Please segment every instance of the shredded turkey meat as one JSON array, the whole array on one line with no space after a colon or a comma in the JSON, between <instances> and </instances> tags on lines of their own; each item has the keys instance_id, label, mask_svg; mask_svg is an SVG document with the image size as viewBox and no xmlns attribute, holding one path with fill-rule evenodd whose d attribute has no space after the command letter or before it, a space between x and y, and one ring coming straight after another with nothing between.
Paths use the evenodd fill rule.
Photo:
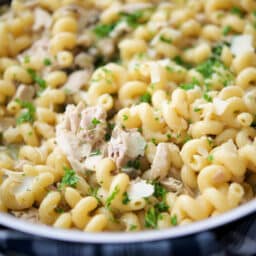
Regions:
<instances>
[{"instance_id":1,"label":"shredded turkey meat","mask_svg":"<svg viewBox=\"0 0 256 256\"><path fill-rule=\"evenodd\" d=\"M182 181L179 180L172 177L169 177L165 179L160 182L168 191L174 192L178 194L181 194L182 193L184 188L183 189L183 185Z\"/></svg>"},{"instance_id":2,"label":"shredded turkey meat","mask_svg":"<svg viewBox=\"0 0 256 256\"><path fill-rule=\"evenodd\" d=\"M39 216L38 209L34 208L30 208L30 209L22 211L13 211L11 212L14 216L22 219L25 220L29 221L33 223L40 223L39 220Z\"/></svg>"},{"instance_id":3,"label":"shredded turkey meat","mask_svg":"<svg viewBox=\"0 0 256 256\"><path fill-rule=\"evenodd\" d=\"M106 113L100 106L83 108L85 107L81 104L77 105L79 106L69 105L67 106L63 121L56 127L56 140L57 144L60 148L66 155L72 167L73 168L78 171L83 171L89 168L87 166L88 161L87 158L97 155L104 155L104 146L101 145L104 139L106 128ZM88 165L92 166L92 162Z\"/></svg>"},{"instance_id":4,"label":"shredded turkey meat","mask_svg":"<svg viewBox=\"0 0 256 256\"><path fill-rule=\"evenodd\" d=\"M80 70L72 73L69 77L67 81L64 85L63 88L67 90L71 93L76 93L80 90L87 84L89 80L91 75L91 71L87 70Z\"/></svg>"},{"instance_id":5,"label":"shredded turkey meat","mask_svg":"<svg viewBox=\"0 0 256 256\"><path fill-rule=\"evenodd\" d=\"M35 94L35 90L34 86L30 86L21 84L22 85L19 85L14 96L14 98L21 99L19 100L26 101L32 101L33 98Z\"/></svg>"},{"instance_id":6,"label":"shredded turkey meat","mask_svg":"<svg viewBox=\"0 0 256 256\"><path fill-rule=\"evenodd\" d=\"M50 28L52 21L51 14L41 8L36 8L34 12L35 21L33 26L33 30L35 31L39 31L41 29L46 29Z\"/></svg>"},{"instance_id":7,"label":"shredded turkey meat","mask_svg":"<svg viewBox=\"0 0 256 256\"><path fill-rule=\"evenodd\" d=\"M171 166L171 160L169 147L168 143L159 143L157 147L156 151L151 168L149 172L149 177L147 177L151 180L157 179L159 178L161 180L165 178L167 176Z\"/></svg>"},{"instance_id":8,"label":"shredded turkey meat","mask_svg":"<svg viewBox=\"0 0 256 256\"><path fill-rule=\"evenodd\" d=\"M18 59L23 62L24 56L36 56L41 63L43 63L43 60L46 58L50 58L51 60L51 57L48 51L49 45L49 39L46 37L44 37L34 42L30 48L29 48L21 54L18 55Z\"/></svg>"},{"instance_id":9,"label":"shredded turkey meat","mask_svg":"<svg viewBox=\"0 0 256 256\"><path fill-rule=\"evenodd\" d=\"M111 139L108 145L108 156L114 160L116 164L119 168L125 165L126 165L129 160L133 160L140 156L144 156L144 152L146 145L146 143L142 135L136 130L125 131L120 128L121 127L116 127L113 131Z\"/></svg>"}]
</instances>

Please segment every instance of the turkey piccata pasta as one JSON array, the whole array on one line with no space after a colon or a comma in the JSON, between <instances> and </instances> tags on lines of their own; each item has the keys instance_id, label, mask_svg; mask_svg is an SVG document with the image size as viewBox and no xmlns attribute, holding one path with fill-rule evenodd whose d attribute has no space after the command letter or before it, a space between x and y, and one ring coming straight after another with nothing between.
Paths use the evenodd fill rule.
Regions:
<instances>
[{"instance_id":1,"label":"turkey piccata pasta","mask_svg":"<svg viewBox=\"0 0 256 256\"><path fill-rule=\"evenodd\" d=\"M105 1L59 0L13 0L10 6L1 6L0 27L0 128L1 136L0 159L0 211L29 221L66 229L76 229L87 232L116 231L128 232L149 229L160 229L187 224L221 214L255 198L256 170L256 2L252 0L197 0L162 1L158 0L109 0Z\"/></svg>"}]
</instances>

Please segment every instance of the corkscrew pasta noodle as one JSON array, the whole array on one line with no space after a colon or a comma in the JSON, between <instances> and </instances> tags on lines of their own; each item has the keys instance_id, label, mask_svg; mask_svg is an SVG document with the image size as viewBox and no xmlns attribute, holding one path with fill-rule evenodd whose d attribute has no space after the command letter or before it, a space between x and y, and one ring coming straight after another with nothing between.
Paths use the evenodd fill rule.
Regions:
<instances>
[{"instance_id":1,"label":"corkscrew pasta noodle","mask_svg":"<svg viewBox=\"0 0 256 256\"><path fill-rule=\"evenodd\" d=\"M148 229L162 229L190 223L221 214L255 198L256 142L256 2L252 0L233 1L213 0L206 1L180 0L137 0L88 1L70 0L13 0L10 5L0 7L0 144L0 211L30 221L64 229L76 229L86 232L120 231L133 232Z\"/></svg>"}]
</instances>

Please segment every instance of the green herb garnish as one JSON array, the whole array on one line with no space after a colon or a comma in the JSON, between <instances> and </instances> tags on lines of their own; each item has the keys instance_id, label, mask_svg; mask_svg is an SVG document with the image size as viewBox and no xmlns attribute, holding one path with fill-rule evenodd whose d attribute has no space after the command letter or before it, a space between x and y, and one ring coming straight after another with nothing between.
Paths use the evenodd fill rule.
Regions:
<instances>
[{"instance_id":1,"label":"green herb garnish","mask_svg":"<svg viewBox=\"0 0 256 256\"><path fill-rule=\"evenodd\" d=\"M90 195L96 198L99 203L101 202L100 198L98 196L98 189L100 188L96 187L98 188L90 187L89 192Z\"/></svg>"},{"instance_id":2,"label":"green herb garnish","mask_svg":"<svg viewBox=\"0 0 256 256\"><path fill-rule=\"evenodd\" d=\"M132 13L123 13L125 12L120 13L121 18L121 22L122 20L127 22L127 23L130 27L135 28L139 25L140 25L140 22L143 15L143 11L141 10L137 10L139 11L136 11Z\"/></svg>"},{"instance_id":3,"label":"green herb garnish","mask_svg":"<svg viewBox=\"0 0 256 256\"><path fill-rule=\"evenodd\" d=\"M230 12L233 14L238 16L242 18L244 15L244 13L239 7L235 6L231 8Z\"/></svg>"},{"instance_id":4,"label":"green herb garnish","mask_svg":"<svg viewBox=\"0 0 256 256\"><path fill-rule=\"evenodd\" d=\"M115 124L109 123L107 123L107 131L105 135L105 140L108 141L111 139L113 129L114 129Z\"/></svg>"},{"instance_id":5,"label":"green herb garnish","mask_svg":"<svg viewBox=\"0 0 256 256\"><path fill-rule=\"evenodd\" d=\"M101 154L101 152L98 148L97 150L91 152L89 156L96 156Z\"/></svg>"},{"instance_id":6,"label":"green herb garnish","mask_svg":"<svg viewBox=\"0 0 256 256\"><path fill-rule=\"evenodd\" d=\"M129 168L140 169L140 161L137 159L133 160L129 160L124 168Z\"/></svg>"},{"instance_id":7,"label":"green herb garnish","mask_svg":"<svg viewBox=\"0 0 256 256\"><path fill-rule=\"evenodd\" d=\"M192 139L192 137L188 135L184 138L183 144L184 143L185 144L186 143Z\"/></svg>"},{"instance_id":8,"label":"green herb garnish","mask_svg":"<svg viewBox=\"0 0 256 256\"><path fill-rule=\"evenodd\" d=\"M186 68L191 68L192 66L192 65L184 61L181 57L181 56L178 55L174 57L173 60L175 63Z\"/></svg>"},{"instance_id":9,"label":"green herb garnish","mask_svg":"<svg viewBox=\"0 0 256 256\"><path fill-rule=\"evenodd\" d=\"M155 204L154 208L155 206L155 209L159 212L164 212L168 211L169 207L164 201L162 201L160 202L156 204Z\"/></svg>"},{"instance_id":10,"label":"green herb garnish","mask_svg":"<svg viewBox=\"0 0 256 256\"><path fill-rule=\"evenodd\" d=\"M131 224L129 228L129 231L133 231L137 229L137 226L133 224Z\"/></svg>"},{"instance_id":11,"label":"green herb garnish","mask_svg":"<svg viewBox=\"0 0 256 256\"><path fill-rule=\"evenodd\" d=\"M171 215L171 220L170 221L173 226L176 226L178 224L177 217L178 216L174 215L172 217Z\"/></svg>"},{"instance_id":12,"label":"green herb garnish","mask_svg":"<svg viewBox=\"0 0 256 256\"><path fill-rule=\"evenodd\" d=\"M160 199L159 198L163 200L165 199L167 192L167 191L159 182L155 181L153 182L154 188L154 194L153 194L156 198Z\"/></svg>"},{"instance_id":13,"label":"green herb garnish","mask_svg":"<svg viewBox=\"0 0 256 256\"><path fill-rule=\"evenodd\" d=\"M139 100L141 101L139 102L145 102L150 104L151 102L151 93L150 95L147 91L145 94L141 95Z\"/></svg>"},{"instance_id":14,"label":"green herb garnish","mask_svg":"<svg viewBox=\"0 0 256 256\"><path fill-rule=\"evenodd\" d=\"M33 122L35 119L35 114L36 110L34 105L30 102L22 101L19 99L14 100L23 108L27 110L25 111L19 115L16 121L16 122L18 125L23 123L26 122Z\"/></svg>"},{"instance_id":15,"label":"green herb garnish","mask_svg":"<svg viewBox=\"0 0 256 256\"><path fill-rule=\"evenodd\" d=\"M62 168L64 169L64 176L63 176L61 181L58 187L59 190L62 190L64 187L69 186L75 188L78 182L78 176L77 176L75 171L72 169L66 167Z\"/></svg>"},{"instance_id":16,"label":"green herb garnish","mask_svg":"<svg viewBox=\"0 0 256 256\"><path fill-rule=\"evenodd\" d=\"M206 61L200 64L196 67L196 70L204 76L204 78L210 78L215 71L216 73L216 69L220 67L224 67L224 65L219 61L215 59L211 58Z\"/></svg>"},{"instance_id":17,"label":"green herb garnish","mask_svg":"<svg viewBox=\"0 0 256 256\"><path fill-rule=\"evenodd\" d=\"M169 73L173 73L174 71L174 69L172 67L168 66L165 67L165 68Z\"/></svg>"},{"instance_id":18,"label":"green herb garnish","mask_svg":"<svg viewBox=\"0 0 256 256\"><path fill-rule=\"evenodd\" d=\"M207 141L210 147L211 145L212 147L213 141L213 139L209 137L207 137Z\"/></svg>"},{"instance_id":19,"label":"green herb garnish","mask_svg":"<svg viewBox=\"0 0 256 256\"><path fill-rule=\"evenodd\" d=\"M106 202L106 207L109 208L112 202L118 193L120 189L118 188L120 187L116 186L111 194L107 197Z\"/></svg>"},{"instance_id":20,"label":"green herb garnish","mask_svg":"<svg viewBox=\"0 0 256 256\"><path fill-rule=\"evenodd\" d=\"M172 39L169 38L163 35L162 35L159 37L160 41L161 41L165 43L171 44L172 43Z\"/></svg>"},{"instance_id":21,"label":"green herb garnish","mask_svg":"<svg viewBox=\"0 0 256 256\"><path fill-rule=\"evenodd\" d=\"M145 226L148 228L155 228L153 229L157 228L158 215L154 207L150 207L148 211L146 212L145 217Z\"/></svg>"},{"instance_id":22,"label":"green herb garnish","mask_svg":"<svg viewBox=\"0 0 256 256\"><path fill-rule=\"evenodd\" d=\"M192 81L192 82L184 84L181 84L180 87L181 89L186 90L190 90L196 88L194 87L199 85L199 81L197 79L193 78Z\"/></svg>"},{"instance_id":23,"label":"green herb garnish","mask_svg":"<svg viewBox=\"0 0 256 256\"><path fill-rule=\"evenodd\" d=\"M227 45L225 46L230 46L230 43L228 42L223 42L219 43L212 47L212 51L214 56L217 58L218 58L220 57L224 46Z\"/></svg>"},{"instance_id":24,"label":"green herb garnish","mask_svg":"<svg viewBox=\"0 0 256 256\"><path fill-rule=\"evenodd\" d=\"M94 117L91 122L94 126L96 126L101 123L101 121Z\"/></svg>"},{"instance_id":25,"label":"green herb garnish","mask_svg":"<svg viewBox=\"0 0 256 256\"><path fill-rule=\"evenodd\" d=\"M151 141L154 145L157 145L157 142L155 138L152 138Z\"/></svg>"},{"instance_id":26,"label":"green herb garnish","mask_svg":"<svg viewBox=\"0 0 256 256\"><path fill-rule=\"evenodd\" d=\"M212 102L213 100L211 96L206 93L205 94L204 92L203 97L207 102Z\"/></svg>"},{"instance_id":27,"label":"green herb garnish","mask_svg":"<svg viewBox=\"0 0 256 256\"><path fill-rule=\"evenodd\" d=\"M117 24L98 24L98 25L94 27L93 31L96 35L97 37L102 38L106 37L112 32L116 25Z\"/></svg>"},{"instance_id":28,"label":"green herb garnish","mask_svg":"<svg viewBox=\"0 0 256 256\"><path fill-rule=\"evenodd\" d=\"M124 192L122 202L124 205L127 205L130 201L129 197L127 192Z\"/></svg>"},{"instance_id":29,"label":"green herb garnish","mask_svg":"<svg viewBox=\"0 0 256 256\"><path fill-rule=\"evenodd\" d=\"M49 58L45 58L43 62L45 66L48 66L52 64L51 60Z\"/></svg>"},{"instance_id":30,"label":"green herb garnish","mask_svg":"<svg viewBox=\"0 0 256 256\"><path fill-rule=\"evenodd\" d=\"M64 213L64 209L60 207L56 207L54 210L55 212L60 214L63 213Z\"/></svg>"},{"instance_id":31,"label":"green herb garnish","mask_svg":"<svg viewBox=\"0 0 256 256\"><path fill-rule=\"evenodd\" d=\"M200 108L194 108L194 112L199 112L203 109Z\"/></svg>"},{"instance_id":32,"label":"green herb garnish","mask_svg":"<svg viewBox=\"0 0 256 256\"><path fill-rule=\"evenodd\" d=\"M222 34L225 36L227 36L230 32L232 28L229 26L225 26L222 31Z\"/></svg>"},{"instance_id":33,"label":"green herb garnish","mask_svg":"<svg viewBox=\"0 0 256 256\"><path fill-rule=\"evenodd\" d=\"M28 74L30 75L33 81L37 83L39 87L41 92L46 89L47 86L46 81L36 74L35 70L28 68L30 69L27 69Z\"/></svg>"},{"instance_id":34,"label":"green herb garnish","mask_svg":"<svg viewBox=\"0 0 256 256\"><path fill-rule=\"evenodd\" d=\"M168 139L171 139L172 137L172 135L170 134L168 134L166 135Z\"/></svg>"},{"instance_id":35,"label":"green herb garnish","mask_svg":"<svg viewBox=\"0 0 256 256\"><path fill-rule=\"evenodd\" d=\"M26 55L25 57L24 55L24 63L30 63L30 56Z\"/></svg>"},{"instance_id":36,"label":"green herb garnish","mask_svg":"<svg viewBox=\"0 0 256 256\"><path fill-rule=\"evenodd\" d=\"M211 162L212 162L214 158L213 155L209 154L211 155L208 155L207 160Z\"/></svg>"},{"instance_id":37,"label":"green herb garnish","mask_svg":"<svg viewBox=\"0 0 256 256\"><path fill-rule=\"evenodd\" d=\"M125 121L128 120L128 117L125 113L123 116L123 120Z\"/></svg>"}]
</instances>

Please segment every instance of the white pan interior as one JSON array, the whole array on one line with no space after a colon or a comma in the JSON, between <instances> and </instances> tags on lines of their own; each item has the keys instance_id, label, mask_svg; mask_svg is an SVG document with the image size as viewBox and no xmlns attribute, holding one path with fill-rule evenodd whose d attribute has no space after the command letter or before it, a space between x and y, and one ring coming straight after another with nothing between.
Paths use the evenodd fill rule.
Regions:
<instances>
[{"instance_id":1,"label":"white pan interior","mask_svg":"<svg viewBox=\"0 0 256 256\"><path fill-rule=\"evenodd\" d=\"M192 234L208 230L234 221L256 211L256 199L255 199L235 209L224 214L191 224L183 226L165 229L164 230L148 231L123 233L117 232L87 233L79 231L58 229L43 225L29 223L29 222L18 219L8 214L0 213L0 224L23 232L48 238L66 241L96 243L126 243L143 242L171 238L175 238Z\"/></svg>"}]
</instances>

